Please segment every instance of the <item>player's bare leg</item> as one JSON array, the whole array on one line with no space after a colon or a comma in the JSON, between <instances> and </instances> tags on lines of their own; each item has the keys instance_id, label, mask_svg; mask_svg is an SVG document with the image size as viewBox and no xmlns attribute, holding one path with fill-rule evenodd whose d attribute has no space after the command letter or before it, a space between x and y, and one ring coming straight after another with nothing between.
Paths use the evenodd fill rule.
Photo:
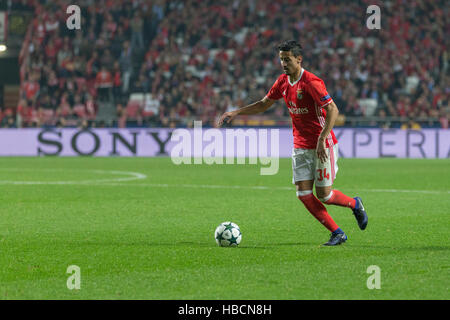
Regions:
<instances>
[{"instance_id":1,"label":"player's bare leg","mask_svg":"<svg viewBox=\"0 0 450 320\"><path fill-rule=\"evenodd\" d=\"M325 199L330 195L332 190L332 186L317 186L317 184L315 188L316 190L316 194L319 199L323 202L327 202L322 200Z\"/></svg>"},{"instance_id":2,"label":"player's bare leg","mask_svg":"<svg viewBox=\"0 0 450 320\"><path fill-rule=\"evenodd\" d=\"M314 180L307 180L305 181L299 181L295 182L297 192L298 191L312 191L313 189L314 184Z\"/></svg>"}]
</instances>

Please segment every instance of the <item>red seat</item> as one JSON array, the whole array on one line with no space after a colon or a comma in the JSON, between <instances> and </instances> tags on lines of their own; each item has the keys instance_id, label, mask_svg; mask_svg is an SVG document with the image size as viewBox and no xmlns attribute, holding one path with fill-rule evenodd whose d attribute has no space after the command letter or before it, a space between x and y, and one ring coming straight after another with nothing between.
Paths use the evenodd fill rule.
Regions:
<instances>
[{"instance_id":1,"label":"red seat","mask_svg":"<svg viewBox=\"0 0 450 320\"><path fill-rule=\"evenodd\" d=\"M74 114L76 114L79 118L83 118L84 119L86 117L86 113L85 106L80 104L79 105L75 105L73 108Z\"/></svg>"},{"instance_id":2,"label":"red seat","mask_svg":"<svg viewBox=\"0 0 450 320\"><path fill-rule=\"evenodd\" d=\"M132 119L136 119L141 116L141 103L137 101L130 101L127 106L126 109L126 114L127 118Z\"/></svg>"},{"instance_id":3,"label":"red seat","mask_svg":"<svg viewBox=\"0 0 450 320\"><path fill-rule=\"evenodd\" d=\"M54 118L54 110L50 109L42 109L40 116L42 124L50 124L53 122Z\"/></svg>"},{"instance_id":4,"label":"red seat","mask_svg":"<svg viewBox=\"0 0 450 320\"><path fill-rule=\"evenodd\" d=\"M81 77L77 77L75 80L75 81L77 85L78 93L81 93L86 87L87 83L86 79Z\"/></svg>"},{"instance_id":5,"label":"red seat","mask_svg":"<svg viewBox=\"0 0 450 320\"><path fill-rule=\"evenodd\" d=\"M67 103L63 103L60 107L60 108L59 112L60 111L59 115L63 117L65 117L69 116L72 112L69 104Z\"/></svg>"}]
</instances>

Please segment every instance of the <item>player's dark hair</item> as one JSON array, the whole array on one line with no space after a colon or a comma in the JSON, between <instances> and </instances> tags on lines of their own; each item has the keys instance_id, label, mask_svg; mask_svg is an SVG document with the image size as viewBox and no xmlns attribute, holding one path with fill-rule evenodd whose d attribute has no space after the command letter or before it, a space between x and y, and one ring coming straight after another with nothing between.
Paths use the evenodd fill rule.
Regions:
<instances>
[{"instance_id":1,"label":"player's dark hair","mask_svg":"<svg viewBox=\"0 0 450 320\"><path fill-rule=\"evenodd\" d=\"M301 45L301 44L294 40L288 40L281 43L277 46L277 49L280 51L291 51L294 57L301 56L303 56L303 49Z\"/></svg>"}]
</instances>

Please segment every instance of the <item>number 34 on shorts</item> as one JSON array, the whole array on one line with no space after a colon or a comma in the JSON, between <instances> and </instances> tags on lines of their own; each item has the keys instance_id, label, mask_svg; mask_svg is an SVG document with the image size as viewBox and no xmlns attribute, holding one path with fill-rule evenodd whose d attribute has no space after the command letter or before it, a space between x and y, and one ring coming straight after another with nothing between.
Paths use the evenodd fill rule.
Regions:
<instances>
[{"instance_id":1,"label":"number 34 on shorts","mask_svg":"<svg viewBox=\"0 0 450 320\"><path fill-rule=\"evenodd\" d=\"M331 186L336 176L338 169L337 163L338 157L338 147L337 144L327 149L328 155L327 161L323 163L317 158L316 150L312 149L300 149L294 148L292 155L293 181L294 184L298 181L314 180L317 187L318 186Z\"/></svg>"}]
</instances>

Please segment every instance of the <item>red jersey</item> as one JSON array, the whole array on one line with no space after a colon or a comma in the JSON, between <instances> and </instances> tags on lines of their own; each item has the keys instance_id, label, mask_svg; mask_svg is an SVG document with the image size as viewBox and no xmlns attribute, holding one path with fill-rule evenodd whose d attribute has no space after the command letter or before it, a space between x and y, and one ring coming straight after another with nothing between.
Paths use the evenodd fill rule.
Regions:
<instances>
[{"instance_id":1,"label":"red jersey","mask_svg":"<svg viewBox=\"0 0 450 320\"><path fill-rule=\"evenodd\" d=\"M294 148L311 149L316 149L318 138L325 124L326 111L322 108L333 101L331 97L328 93L322 79L307 71L302 69L299 79L293 83L290 82L287 74L280 75L266 96L268 99L276 100L284 98L291 117L293 126ZM332 130L326 140L326 146L327 148L337 143L337 140Z\"/></svg>"},{"instance_id":2,"label":"red jersey","mask_svg":"<svg viewBox=\"0 0 450 320\"><path fill-rule=\"evenodd\" d=\"M34 81L28 81L23 85L23 89L25 90L26 99L31 100L35 98L40 88L40 86L38 82Z\"/></svg>"}]
</instances>

